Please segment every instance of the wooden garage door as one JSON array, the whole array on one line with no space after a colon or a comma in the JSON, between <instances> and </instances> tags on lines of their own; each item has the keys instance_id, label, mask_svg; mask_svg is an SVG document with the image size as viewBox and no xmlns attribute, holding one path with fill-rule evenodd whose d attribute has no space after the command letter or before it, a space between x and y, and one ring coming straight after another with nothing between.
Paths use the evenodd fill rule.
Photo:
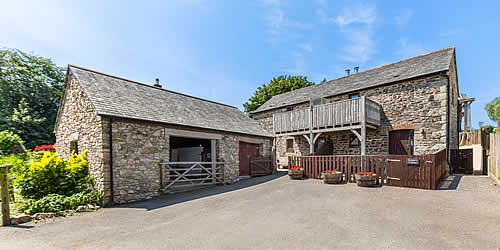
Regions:
<instances>
[{"instance_id":1,"label":"wooden garage door","mask_svg":"<svg viewBox=\"0 0 500 250\"><path fill-rule=\"evenodd\" d=\"M240 142L239 147L239 175L242 176L249 176L250 174L250 157L259 155L259 145L257 144L253 144L244 142Z\"/></svg>"}]
</instances>

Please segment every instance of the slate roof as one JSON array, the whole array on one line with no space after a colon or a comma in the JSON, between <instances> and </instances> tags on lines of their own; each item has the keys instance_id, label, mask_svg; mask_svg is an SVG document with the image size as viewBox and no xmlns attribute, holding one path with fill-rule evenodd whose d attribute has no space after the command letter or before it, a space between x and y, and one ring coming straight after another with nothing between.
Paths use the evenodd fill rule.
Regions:
<instances>
[{"instance_id":1,"label":"slate roof","mask_svg":"<svg viewBox=\"0 0 500 250\"><path fill-rule=\"evenodd\" d=\"M448 70L455 50L454 47L444 49L440 50L408 59L368 70L315 85L274 96L268 101L262 105L253 113L257 113L290 105L308 102L311 98L326 97L338 95L378 86L396 82L443 71Z\"/></svg>"},{"instance_id":2,"label":"slate roof","mask_svg":"<svg viewBox=\"0 0 500 250\"><path fill-rule=\"evenodd\" d=\"M94 71L69 64L69 69L80 85L99 115L120 117L196 127L268 137L272 136L260 127L257 121L250 118L235 107L163 89Z\"/></svg>"}]
</instances>

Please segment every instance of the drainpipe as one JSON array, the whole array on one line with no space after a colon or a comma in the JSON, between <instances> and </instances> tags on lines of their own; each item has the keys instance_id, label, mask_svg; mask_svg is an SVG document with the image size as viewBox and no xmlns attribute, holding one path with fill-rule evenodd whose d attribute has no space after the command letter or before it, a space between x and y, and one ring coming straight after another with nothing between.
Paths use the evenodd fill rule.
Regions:
<instances>
[{"instance_id":1,"label":"drainpipe","mask_svg":"<svg viewBox=\"0 0 500 250\"><path fill-rule=\"evenodd\" d=\"M113 186L113 151L112 132L112 126L113 118L110 118L109 123L109 137L110 155L109 163L110 177L110 191L111 195L110 200L111 204L113 204L114 195Z\"/></svg>"},{"instance_id":2,"label":"drainpipe","mask_svg":"<svg viewBox=\"0 0 500 250\"><path fill-rule=\"evenodd\" d=\"M447 107L446 135L446 148L448 168L449 174L451 174L451 166L450 151L451 153L450 144L450 96L450 80L448 74L444 73L439 74L447 79L447 103L446 105Z\"/></svg>"}]
</instances>

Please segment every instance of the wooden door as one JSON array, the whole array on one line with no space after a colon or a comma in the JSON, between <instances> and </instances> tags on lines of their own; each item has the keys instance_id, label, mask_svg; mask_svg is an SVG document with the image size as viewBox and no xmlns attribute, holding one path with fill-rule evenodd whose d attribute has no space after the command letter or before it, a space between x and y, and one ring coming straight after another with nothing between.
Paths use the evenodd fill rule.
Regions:
<instances>
[{"instance_id":1,"label":"wooden door","mask_svg":"<svg viewBox=\"0 0 500 250\"><path fill-rule=\"evenodd\" d=\"M471 149L460 149L459 152L459 158L457 162L457 166L455 166L454 172L456 173L471 174L473 173L473 150Z\"/></svg>"},{"instance_id":2,"label":"wooden door","mask_svg":"<svg viewBox=\"0 0 500 250\"><path fill-rule=\"evenodd\" d=\"M389 154L398 155L413 155L413 130L396 130L394 131L390 131L389 134Z\"/></svg>"},{"instance_id":3,"label":"wooden door","mask_svg":"<svg viewBox=\"0 0 500 250\"><path fill-rule=\"evenodd\" d=\"M240 142L239 147L239 175L242 176L249 176L250 174L250 157L259 155L259 146L258 144L254 144L242 142Z\"/></svg>"}]
</instances>

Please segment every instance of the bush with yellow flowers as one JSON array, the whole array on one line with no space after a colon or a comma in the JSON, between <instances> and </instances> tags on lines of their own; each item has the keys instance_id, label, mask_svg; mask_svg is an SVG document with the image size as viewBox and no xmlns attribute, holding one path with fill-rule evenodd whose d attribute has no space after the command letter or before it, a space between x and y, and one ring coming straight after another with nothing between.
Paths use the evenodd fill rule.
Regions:
<instances>
[{"instance_id":1,"label":"bush with yellow flowers","mask_svg":"<svg viewBox=\"0 0 500 250\"><path fill-rule=\"evenodd\" d=\"M11 177L15 189L19 194L25 198L34 199L39 199L50 194L57 194L67 196L87 190L92 189L92 177L88 174L87 161L87 154L85 150L80 156L73 153L68 162L58 157L57 153L53 152L45 151L41 157L34 157L26 164L14 167L11 171Z\"/></svg>"}]
</instances>

